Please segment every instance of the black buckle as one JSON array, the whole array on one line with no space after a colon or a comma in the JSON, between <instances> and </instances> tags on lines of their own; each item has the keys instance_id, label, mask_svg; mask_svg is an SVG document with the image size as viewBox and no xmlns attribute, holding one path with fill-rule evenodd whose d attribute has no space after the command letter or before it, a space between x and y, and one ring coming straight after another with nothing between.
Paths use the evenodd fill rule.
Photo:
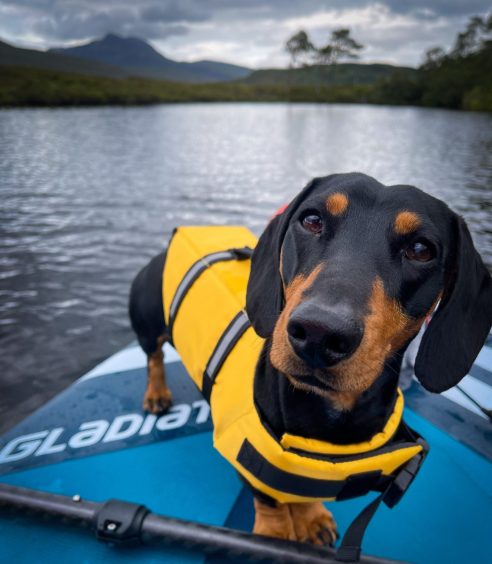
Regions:
<instances>
[{"instance_id":1,"label":"black buckle","mask_svg":"<svg viewBox=\"0 0 492 564\"><path fill-rule=\"evenodd\" d=\"M247 246L246 247L240 248L234 248L228 249L228 252L232 253L236 258L238 260L245 260L251 258L253 251L254 250Z\"/></svg>"},{"instance_id":2,"label":"black buckle","mask_svg":"<svg viewBox=\"0 0 492 564\"><path fill-rule=\"evenodd\" d=\"M145 506L121 501L112 499L114 500L108 500L98 512L95 517L96 536L98 540L115 544L129 546L140 544L141 540L141 533L143 521L150 511Z\"/></svg>"},{"instance_id":3,"label":"black buckle","mask_svg":"<svg viewBox=\"0 0 492 564\"><path fill-rule=\"evenodd\" d=\"M391 508L395 506L401 499L415 478L419 471L429 451L429 446L423 439L419 438L417 441L424 449L405 464L395 476L385 495L383 500L386 505Z\"/></svg>"},{"instance_id":4,"label":"black buckle","mask_svg":"<svg viewBox=\"0 0 492 564\"><path fill-rule=\"evenodd\" d=\"M336 501L341 501L363 496L367 494L371 491L378 491L378 486L381 480L381 470L371 471L350 475L345 481L343 486L336 496Z\"/></svg>"}]
</instances>

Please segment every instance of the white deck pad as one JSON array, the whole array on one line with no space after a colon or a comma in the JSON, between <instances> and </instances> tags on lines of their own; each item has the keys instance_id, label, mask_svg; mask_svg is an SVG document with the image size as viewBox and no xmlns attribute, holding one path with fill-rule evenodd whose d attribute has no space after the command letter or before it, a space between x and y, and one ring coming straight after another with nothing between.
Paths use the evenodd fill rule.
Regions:
<instances>
[{"instance_id":1,"label":"white deck pad","mask_svg":"<svg viewBox=\"0 0 492 564\"><path fill-rule=\"evenodd\" d=\"M146 356L138 344L134 342L124 349L116 353L98 365L86 374L81 377L78 381L83 381L113 373L126 371L141 368L145 368L147 364ZM175 349L166 342L163 347L165 363L180 362L180 357Z\"/></svg>"},{"instance_id":2,"label":"white deck pad","mask_svg":"<svg viewBox=\"0 0 492 564\"><path fill-rule=\"evenodd\" d=\"M481 405L486 408L490 409L492 406L492 386L491 386L472 376L468 375L458 385ZM484 413L457 388L455 387L442 393L443 396L477 414L486 419L487 419Z\"/></svg>"}]
</instances>

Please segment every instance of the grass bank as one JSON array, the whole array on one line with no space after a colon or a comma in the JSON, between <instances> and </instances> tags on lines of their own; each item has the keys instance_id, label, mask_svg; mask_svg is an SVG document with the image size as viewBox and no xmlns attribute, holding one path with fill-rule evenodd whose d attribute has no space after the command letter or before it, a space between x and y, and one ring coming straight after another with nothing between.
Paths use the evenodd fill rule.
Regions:
<instances>
[{"instance_id":1,"label":"grass bank","mask_svg":"<svg viewBox=\"0 0 492 564\"><path fill-rule=\"evenodd\" d=\"M236 83L192 84L161 81L139 78L108 78L21 67L0 66L0 105L5 107L26 106L66 106L89 105L132 105L179 102L243 102L253 101L272 102L368 102L371 95L371 88L367 86L339 86L335 87L321 86L251 85Z\"/></svg>"}]
</instances>

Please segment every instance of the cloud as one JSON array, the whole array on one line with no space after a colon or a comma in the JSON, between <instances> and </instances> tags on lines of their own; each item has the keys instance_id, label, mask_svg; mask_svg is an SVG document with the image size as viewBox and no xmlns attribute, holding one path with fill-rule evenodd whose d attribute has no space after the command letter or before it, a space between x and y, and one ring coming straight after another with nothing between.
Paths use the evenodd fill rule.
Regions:
<instances>
[{"instance_id":1,"label":"cloud","mask_svg":"<svg viewBox=\"0 0 492 564\"><path fill-rule=\"evenodd\" d=\"M351 8L351 9L328 11L318 14L288 20L284 23L292 33L301 28L308 29L315 44L322 44L326 42L332 29L339 27L349 27L354 37L365 46L362 56L364 60L379 61L412 65L419 63L423 53L429 46L439 44L446 45L455 34L456 30L456 23L449 19L442 16L422 17L421 13L409 12L394 13L388 6L382 3L372 3L361 9Z\"/></svg>"},{"instance_id":2,"label":"cloud","mask_svg":"<svg viewBox=\"0 0 492 564\"><path fill-rule=\"evenodd\" d=\"M97 37L104 35L111 31L122 32L134 21L134 15L131 9L118 7L110 11L106 10L83 9L68 11L62 6L58 6L49 14L44 15L33 22L32 28L35 34L49 38L67 40L83 39L96 36Z\"/></svg>"},{"instance_id":3,"label":"cloud","mask_svg":"<svg viewBox=\"0 0 492 564\"><path fill-rule=\"evenodd\" d=\"M407 2L399 0L385 0L384 2L394 13L407 13L422 14L424 20L430 13L439 16L453 17L454 16L467 16L471 14L477 14L484 13L490 10L490 2L487 0L412 0Z\"/></svg>"},{"instance_id":4,"label":"cloud","mask_svg":"<svg viewBox=\"0 0 492 564\"><path fill-rule=\"evenodd\" d=\"M366 45L362 58L367 61L380 60L406 64L419 64L424 50L433 45L450 46L457 32L461 30L470 16L487 12L490 0L415 0L408 2L396 0L238 0L111 0L3 0L0 6L0 36L15 43L50 47L56 45L69 45L105 35L110 32L128 36L137 36L149 40L169 57L188 60L206 57L253 66L285 65L288 59L283 46L289 35L301 28L305 28L317 42L324 42L334 27L345 26L351 27L354 37Z\"/></svg>"},{"instance_id":5,"label":"cloud","mask_svg":"<svg viewBox=\"0 0 492 564\"><path fill-rule=\"evenodd\" d=\"M206 8L205 3L201 3L199 6L195 6L194 2L184 1L153 4L146 6L140 10L141 17L144 21L151 22L171 23L178 22L199 22L204 21L210 18L211 14Z\"/></svg>"}]
</instances>

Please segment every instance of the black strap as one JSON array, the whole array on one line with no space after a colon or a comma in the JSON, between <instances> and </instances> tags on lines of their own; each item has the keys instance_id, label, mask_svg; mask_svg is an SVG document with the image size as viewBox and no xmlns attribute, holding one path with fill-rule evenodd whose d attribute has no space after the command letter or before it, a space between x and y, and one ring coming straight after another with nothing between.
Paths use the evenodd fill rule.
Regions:
<instances>
[{"instance_id":1,"label":"black strap","mask_svg":"<svg viewBox=\"0 0 492 564\"><path fill-rule=\"evenodd\" d=\"M403 496L417 474L428 452L428 447L424 440L420 438L417 442L423 446L423 450L411 459L398 471L384 491L359 513L359 514L353 521L345 533L335 556L336 560L343 562L358 562L360 558L362 542L366 529L379 506L383 502L390 507L393 507Z\"/></svg>"},{"instance_id":2,"label":"black strap","mask_svg":"<svg viewBox=\"0 0 492 564\"><path fill-rule=\"evenodd\" d=\"M386 492L383 500L386 505L390 508L394 507L401 499L417 475L429 451L429 447L425 440L420 437L415 441L422 446L422 451L410 459L398 472L393 478Z\"/></svg>"},{"instance_id":3,"label":"black strap","mask_svg":"<svg viewBox=\"0 0 492 564\"><path fill-rule=\"evenodd\" d=\"M250 322L245 312L241 310L231 321L223 333L216 345L208 361L203 375L202 386L202 393L207 400L210 401L210 396L213 384L215 379L228 355L233 348L245 332L250 326Z\"/></svg>"},{"instance_id":4,"label":"black strap","mask_svg":"<svg viewBox=\"0 0 492 564\"><path fill-rule=\"evenodd\" d=\"M201 258L190 267L180 283L175 293L169 309L169 318L167 331L172 344L172 330L177 314L185 296L193 284L205 270L215 263L223 261L238 260L245 260L251 257L253 250L249 247L235 248L211 253Z\"/></svg>"},{"instance_id":5,"label":"black strap","mask_svg":"<svg viewBox=\"0 0 492 564\"><path fill-rule=\"evenodd\" d=\"M353 521L345 533L339 547L336 552L335 559L342 562L357 562L360 558L362 542L366 529L388 490L385 491L374 499L370 504L365 507Z\"/></svg>"}]
</instances>

